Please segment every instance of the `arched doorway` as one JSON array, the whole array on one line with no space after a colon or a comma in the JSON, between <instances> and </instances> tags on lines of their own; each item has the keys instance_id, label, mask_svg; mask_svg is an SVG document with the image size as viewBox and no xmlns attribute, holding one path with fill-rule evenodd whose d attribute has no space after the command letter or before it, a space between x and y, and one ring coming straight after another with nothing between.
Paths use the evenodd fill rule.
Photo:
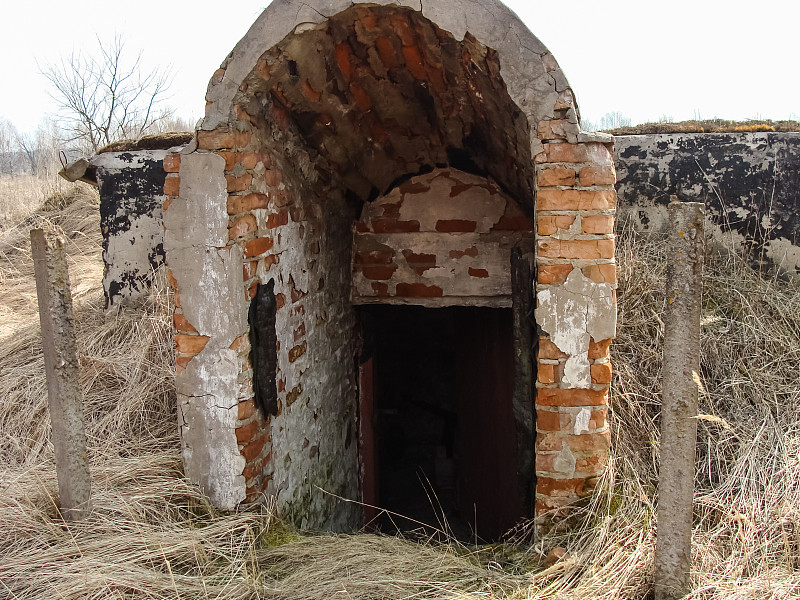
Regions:
<instances>
[{"instance_id":1,"label":"arched doorway","mask_svg":"<svg viewBox=\"0 0 800 600\"><path fill-rule=\"evenodd\" d=\"M371 279L353 268L353 224L361 221L366 207L381 206L390 212L371 218L372 233L466 234L498 216L489 229L526 221L529 234L536 220L539 351L536 508L539 512L568 505L596 483L609 443L605 419L609 369L606 343L613 333L613 170L608 139L580 132L573 94L552 56L502 3L434 0L408 4L274 0L210 81L206 114L193 147L166 158L165 248L176 294L179 411L185 470L224 509L270 496L301 526L348 530L362 521L360 508L339 498L359 499L362 489L359 461L359 319L356 298L413 297L413 304L509 309L515 294L485 291L499 280L489 267L470 263L472 246L450 249L467 274L452 278L425 263L427 251L415 246L397 268L422 273L419 280ZM486 180L510 200L497 216L491 200L475 218L436 218L421 204L419 219L407 219L377 200L438 170L465 173ZM274 411L260 409L254 401L249 314L258 286L270 284L275 333ZM514 422L533 432L533 417L514 413ZM505 294L506 305L476 302L476 297L499 298ZM454 305L445 299L467 295L471 300ZM367 264L375 275L392 265ZM519 312L513 312L513 327L521 328ZM515 372L523 361L514 347ZM422 223L431 221L434 231L422 232ZM525 254L511 247L508 258Z\"/></svg>"},{"instance_id":2,"label":"arched doorway","mask_svg":"<svg viewBox=\"0 0 800 600\"><path fill-rule=\"evenodd\" d=\"M523 517L532 514L533 478L533 393L531 369L520 368L514 352L531 368L532 319L524 317L531 309L531 281L512 289L511 256L514 249L529 271L533 256L533 223L492 180L450 168L414 177L364 206L353 231L353 303L359 306L362 341L360 357L360 429L363 497L367 507L377 506L390 512L378 516L376 509L365 509L366 520L389 528L448 527L466 539L497 539ZM516 329L512 311L515 297L518 312L523 313Z\"/></svg>"}]
</instances>

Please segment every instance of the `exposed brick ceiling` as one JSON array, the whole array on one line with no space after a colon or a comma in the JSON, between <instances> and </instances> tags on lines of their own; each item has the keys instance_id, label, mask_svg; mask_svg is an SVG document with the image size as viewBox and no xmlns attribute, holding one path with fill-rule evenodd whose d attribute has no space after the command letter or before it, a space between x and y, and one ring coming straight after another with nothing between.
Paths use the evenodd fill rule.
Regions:
<instances>
[{"instance_id":1,"label":"exposed brick ceiling","mask_svg":"<svg viewBox=\"0 0 800 600\"><path fill-rule=\"evenodd\" d=\"M237 106L268 131L271 139L279 144L288 136L300 140L318 175L318 185L341 189L361 200L372 200L409 177L445 164L493 178L526 209L532 204L533 167L530 154L530 137L527 119L510 98L502 78L497 53L479 43L469 33L461 43L412 9L356 6L331 18L324 25L290 35L264 55L239 92Z\"/></svg>"}]
</instances>

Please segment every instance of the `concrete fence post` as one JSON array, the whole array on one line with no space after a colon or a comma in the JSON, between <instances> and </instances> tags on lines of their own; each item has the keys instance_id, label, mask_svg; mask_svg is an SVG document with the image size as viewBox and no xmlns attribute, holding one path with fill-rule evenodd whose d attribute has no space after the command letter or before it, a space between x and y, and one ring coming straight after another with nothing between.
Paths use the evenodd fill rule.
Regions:
<instances>
[{"instance_id":1,"label":"concrete fence post","mask_svg":"<svg viewBox=\"0 0 800 600\"><path fill-rule=\"evenodd\" d=\"M655 600L678 600L691 591L691 546L694 482L698 404L698 390L695 379L700 367L700 332L703 266L705 250L704 223L704 205L700 203L681 203L674 196L669 206L669 243L667 261L666 299L664 312L663 393L657 519L657 536L655 560Z\"/></svg>"},{"instance_id":2,"label":"concrete fence post","mask_svg":"<svg viewBox=\"0 0 800 600\"><path fill-rule=\"evenodd\" d=\"M82 398L78 378L78 363L72 301L63 238L54 232L33 228L31 237L48 393L48 400L52 426L52 438L54 443L61 513L66 520L79 520L89 515L91 482L82 414Z\"/></svg>"}]
</instances>

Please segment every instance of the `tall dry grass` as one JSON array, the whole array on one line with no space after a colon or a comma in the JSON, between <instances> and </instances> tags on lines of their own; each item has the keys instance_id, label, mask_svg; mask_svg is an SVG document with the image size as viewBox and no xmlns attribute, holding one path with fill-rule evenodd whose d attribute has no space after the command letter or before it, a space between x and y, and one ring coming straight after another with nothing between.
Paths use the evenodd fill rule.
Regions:
<instances>
[{"instance_id":1,"label":"tall dry grass","mask_svg":"<svg viewBox=\"0 0 800 600\"><path fill-rule=\"evenodd\" d=\"M19 223L22 219L39 206L48 198L56 194L66 193L72 186L52 172L50 177L42 178L30 175L0 175L0 230L13 227Z\"/></svg>"},{"instance_id":2,"label":"tall dry grass","mask_svg":"<svg viewBox=\"0 0 800 600\"><path fill-rule=\"evenodd\" d=\"M0 235L0 599L67 598L320 598L552 598L578 600L601 598L647 598L651 593L657 460L664 259L663 242L626 232L620 238L620 332L613 352L616 371L612 401L614 444L611 462L600 489L571 528L554 528L538 541L468 548L456 542L425 545L398 538L369 535L311 536L292 532L267 509L226 515L212 509L199 491L182 477L175 420L168 296L158 286L144 308L107 320L102 314L101 271L96 195L85 187L72 188ZM800 285L758 274L739 258L717 254L708 262L703 330L702 393L695 514L693 598L800 598ZM67 527L59 518L32 269L27 229L44 220L60 225L66 233L79 332L81 372L93 473L94 515L87 521ZM557 545L570 551L567 559L545 569L541 557Z\"/></svg>"}]
</instances>

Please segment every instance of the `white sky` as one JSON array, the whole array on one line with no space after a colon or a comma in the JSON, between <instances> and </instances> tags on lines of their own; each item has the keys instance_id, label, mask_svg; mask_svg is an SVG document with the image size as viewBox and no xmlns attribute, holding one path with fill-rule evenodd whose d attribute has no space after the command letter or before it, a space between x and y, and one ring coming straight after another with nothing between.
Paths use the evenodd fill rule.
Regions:
<instances>
[{"instance_id":1,"label":"white sky","mask_svg":"<svg viewBox=\"0 0 800 600\"><path fill-rule=\"evenodd\" d=\"M506 0L509 5L556 57L577 95L583 118L595 121L608 112L619 111L636 123L668 116L677 120L716 117L735 119L760 118L800 118L800 79L795 68L800 56L800 2L796 0L761 0L758 4L741 0L674 0L667 2L640 0L575 0L563 2L536 0ZM47 65L74 51L95 50L97 35L106 40L122 33L131 55L143 50L145 66L172 65L175 74L170 103L191 123L202 116L208 79L267 4L269 0L237 0L220 2L177 0L139 0L124 3L111 0L1 0L0 13L5 24L0 40L2 83L0 90L0 115L24 131L33 130L45 114L55 110L38 65Z\"/></svg>"}]
</instances>

